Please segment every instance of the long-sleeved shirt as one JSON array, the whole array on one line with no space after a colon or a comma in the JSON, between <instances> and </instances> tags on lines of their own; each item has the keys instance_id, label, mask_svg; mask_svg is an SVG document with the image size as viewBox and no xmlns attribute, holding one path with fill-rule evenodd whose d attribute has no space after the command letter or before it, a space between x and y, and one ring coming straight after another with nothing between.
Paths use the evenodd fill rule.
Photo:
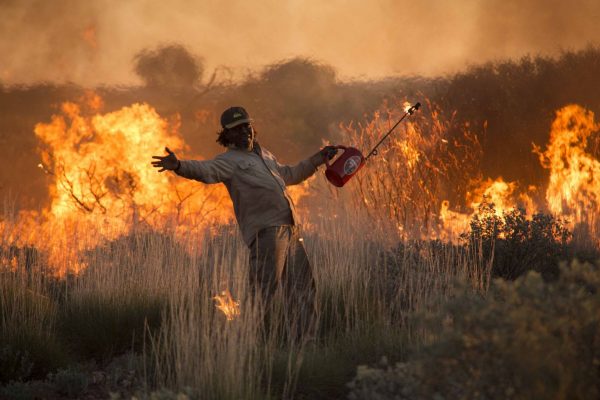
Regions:
<instances>
[{"instance_id":1,"label":"long-sleeved shirt","mask_svg":"<svg viewBox=\"0 0 600 400\"><path fill-rule=\"evenodd\" d=\"M272 226L293 225L298 223L297 216L294 205L287 191L286 186L298 184L313 175L323 161L321 154L317 153L293 166L281 165L271 153L258 146L254 151L232 148L212 159L200 161L192 160L181 160L181 164L176 173L183 177L209 184L216 183L223 183L226 187L232 200L235 215L245 243L250 246L259 230Z\"/></svg>"}]
</instances>

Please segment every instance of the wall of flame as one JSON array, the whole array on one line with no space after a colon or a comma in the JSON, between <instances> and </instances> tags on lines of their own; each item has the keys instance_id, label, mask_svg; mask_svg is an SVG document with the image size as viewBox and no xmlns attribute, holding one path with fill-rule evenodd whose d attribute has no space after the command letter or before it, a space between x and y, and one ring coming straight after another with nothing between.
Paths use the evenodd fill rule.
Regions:
<instances>
[{"instance_id":1,"label":"wall of flame","mask_svg":"<svg viewBox=\"0 0 600 400\"><path fill-rule=\"evenodd\" d=\"M43 213L23 212L19 221L0 221L0 226L5 243L14 242L20 245L32 245L48 251L50 260L59 273L86 267L77 263L77 251L97 245L102 239L113 239L139 228L179 232L201 231L212 226L231 223L234 218L228 194L222 185L206 185L182 179L171 173L159 173L150 166L151 155L162 154L166 145L185 158L195 158L179 135L177 120L168 122L147 104L133 104L115 111L102 113L102 99L93 93L80 102L65 102L49 122L39 122L34 129L40 143L41 167L49 175L51 202ZM572 224L592 221L592 233L597 235L600 189L600 163L590 145L595 142L600 125L595 122L593 113L577 105L568 105L556 111L546 149L534 145L533 151L538 155L541 165L548 170L548 186L544 188L525 185L519 182L507 182L501 177L474 180L464 197L467 211L454 208L447 199L438 198L437 231L430 236L454 241L465 230L484 199L493 203L498 216L515 207L525 208L528 215L538 212L548 212L570 219ZM422 162L424 168L432 168L437 164L422 150L431 143L413 138L420 132L409 124L404 136L395 137L387 146L395 147L406 163L393 166L417 172ZM312 192L309 183L291 188L292 196L297 202L301 197L323 196ZM435 140L445 141L439 120L431 125L439 127ZM307 220L306 226L310 228L310 210L300 209ZM366 206L378 207L375 200ZM89 233L75 237L76 231Z\"/></svg>"}]
</instances>

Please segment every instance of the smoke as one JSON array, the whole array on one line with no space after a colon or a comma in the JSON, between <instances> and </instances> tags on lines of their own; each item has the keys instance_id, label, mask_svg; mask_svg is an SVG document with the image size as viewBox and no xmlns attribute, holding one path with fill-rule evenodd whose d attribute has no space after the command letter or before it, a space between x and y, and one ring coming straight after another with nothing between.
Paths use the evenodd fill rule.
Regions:
<instances>
[{"instance_id":1,"label":"smoke","mask_svg":"<svg viewBox=\"0 0 600 400\"><path fill-rule=\"evenodd\" d=\"M227 66L237 79L276 60L299 56L314 58L335 68L341 78L359 77L372 79L392 75L416 75L431 76L456 72L469 65L492 60L520 57L526 54L554 55L561 50L574 50L600 42L600 2L593 0L562 1L556 0L528 0L519 2L466 0L449 2L441 0L381 0L369 2L340 0L326 2L303 0L246 2L241 0L226 2L179 0L164 2L153 0L122 1L108 0L85 2L74 0L0 0L0 83L13 84L46 81L59 83L72 82L86 86L105 84L140 84L140 79L132 66L132 60L141 50L171 43L180 43L192 53L204 57L207 72Z\"/></svg>"},{"instance_id":2,"label":"smoke","mask_svg":"<svg viewBox=\"0 0 600 400\"><path fill-rule=\"evenodd\" d=\"M155 50L144 50L137 54L135 58L135 71L144 81L148 87L167 87L179 89L190 88L194 86L202 76L203 70L202 63L194 58L186 49L178 45L168 45Z\"/></svg>"}]
</instances>

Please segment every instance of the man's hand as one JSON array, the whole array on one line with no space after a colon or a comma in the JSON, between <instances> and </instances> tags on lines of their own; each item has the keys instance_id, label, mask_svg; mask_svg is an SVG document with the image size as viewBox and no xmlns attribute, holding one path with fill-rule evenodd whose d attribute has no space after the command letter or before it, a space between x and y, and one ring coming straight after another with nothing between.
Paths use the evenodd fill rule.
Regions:
<instances>
[{"instance_id":1,"label":"man's hand","mask_svg":"<svg viewBox=\"0 0 600 400\"><path fill-rule=\"evenodd\" d=\"M162 168L157 172L162 172L166 170L176 170L180 167L181 163L177 158L173 152L167 147L165 147L165 151L169 154L165 156L154 156L151 158L159 160L157 161L152 161L152 166L156 168Z\"/></svg>"},{"instance_id":2,"label":"man's hand","mask_svg":"<svg viewBox=\"0 0 600 400\"><path fill-rule=\"evenodd\" d=\"M338 151L338 147L329 145L321 149L320 152L324 162L327 160L332 160L330 159L334 158Z\"/></svg>"}]
</instances>

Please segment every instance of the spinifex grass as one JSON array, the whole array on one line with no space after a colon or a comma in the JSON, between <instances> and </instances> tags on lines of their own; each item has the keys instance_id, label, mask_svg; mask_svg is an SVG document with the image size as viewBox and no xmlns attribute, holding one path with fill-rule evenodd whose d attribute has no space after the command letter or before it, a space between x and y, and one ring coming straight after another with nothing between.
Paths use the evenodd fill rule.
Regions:
<instances>
[{"instance_id":1,"label":"spinifex grass","mask_svg":"<svg viewBox=\"0 0 600 400\"><path fill-rule=\"evenodd\" d=\"M6 382L13 380L18 380L43 377L49 371L66 365L69 360L65 347L58 338L56 334L56 322L58 311L58 305L43 282L34 278L15 262L17 271L0 271L0 382Z\"/></svg>"},{"instance_id":2,"label":"spinifex grass","mask_svg":"<svg viewBox=\"0 0 600 400\"><path fill-rule=\"evenodd\" d=\"M443 298L457 276L477 287L485 278L485 262L455 246L431 242L401 242L385 224L374 225L367 214L356 209L349 202L336 204L339 214L332 218L310 217L304 238L317 282L317 328L314 335L303 340L294 340L277 330L283 323L287 310L282 309L274 314L267 329L263 329L259 310L251 304L248 283L248 253L234 226L215 229L203 236L178 237L167 230L160 234L146 229L134 229L130 234L78 254L76 262L86 267L76 276L69 276L51 308L43 308L41 299L36 301L38 329L59 342L66 343L75 358L103 360L131 349L148 355L144 371L148 388L165 387L175 390L191 387L200 398L236 398L293 397L294 393L315 397L331 394L342 396L345 389L341 381L349 381L356 365L373 362L383 355L402 358L407 348L421 340L419 328L411 325L409 314L432 305L432 300ZM240 315L230 322L215 306L214 296L228 289L240 306ZM16 314L6 325L18 326L24 316ZM43 273L32 270L23 275L35 281ZM322 201L323 208L333 209L332 199ZM85 235L80 232L69 237L86 241ZM3 314L10 308L3 303ZM26 287L23 281L16 286ZM337 371L325 372L330 367Z\"/></svg>"}]
</instances>

